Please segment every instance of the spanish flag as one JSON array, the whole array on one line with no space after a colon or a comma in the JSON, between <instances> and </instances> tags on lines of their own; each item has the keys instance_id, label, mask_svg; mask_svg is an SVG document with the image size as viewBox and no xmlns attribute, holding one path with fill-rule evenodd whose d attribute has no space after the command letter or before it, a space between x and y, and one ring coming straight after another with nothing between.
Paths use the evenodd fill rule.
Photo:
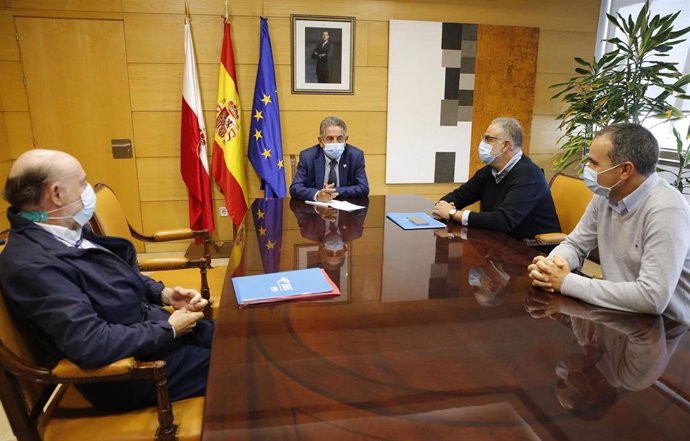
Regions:
<instances>
[{"instance_id":1,"label":"spanish flag","mask_svg":"<svg viewBox=\"0 0 690 441\"><path fill-rule=\"evenodd\" d=\"M216 113L216 128L213 148L212 167L212 174L225 197L226 206L235 226L239 227L248 211L247 184L245 166L244 143L242 139L241 108L237 87L237 79L229 24L226 17L224 24L224 33L219 74L218 95Z\"/></svg>"}]
</instances>

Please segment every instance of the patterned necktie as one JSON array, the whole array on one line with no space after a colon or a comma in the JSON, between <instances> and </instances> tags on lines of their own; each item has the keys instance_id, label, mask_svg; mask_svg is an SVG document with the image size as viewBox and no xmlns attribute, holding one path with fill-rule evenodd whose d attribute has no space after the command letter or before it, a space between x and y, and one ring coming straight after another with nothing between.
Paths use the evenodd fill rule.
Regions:
<instances>
[{"instance_id":1,"label":"patterned necktie","mask_svg":"<svg viewBox=\"0 0 690 441\"><path fill-rule=\"evenodd\" d=\"M337 186L337 176L336 172L337 162L336 160L332 160L329 164L328 184L334 184L334 186Z\"/></svg>"}]
</instances>

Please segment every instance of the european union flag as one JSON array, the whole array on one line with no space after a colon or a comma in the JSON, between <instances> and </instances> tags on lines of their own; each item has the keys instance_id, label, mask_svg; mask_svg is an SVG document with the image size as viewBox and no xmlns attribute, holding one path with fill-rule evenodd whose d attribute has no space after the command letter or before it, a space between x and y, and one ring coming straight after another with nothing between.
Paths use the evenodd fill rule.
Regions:
<instances>
[{"instance_id":1,"label":"european union flag","mask_svg":"<svg viewBox=\"0 0 690 441\"><path fill-rule=\"evenodd\" d=\"M270 199L257 199L252 203L251 207L263 268L265 273L272 273L280 271L280 257L282 241L283 199L275 198Z\"/></svg>"},{"instance_id":2,"label":"european union flag","mask_svg":"<svg viewBox=\"0 0 690 441\"><path fill-rule=\"evenodd\" d=\"M267 19L262 17L261 22L260 55L253 104L248 155L253 166L262 179L262 188L265 192L265 198L281 198L286 196L286 191L280 121L279 108L273 58Z\"/></svg>"}]
</instances>

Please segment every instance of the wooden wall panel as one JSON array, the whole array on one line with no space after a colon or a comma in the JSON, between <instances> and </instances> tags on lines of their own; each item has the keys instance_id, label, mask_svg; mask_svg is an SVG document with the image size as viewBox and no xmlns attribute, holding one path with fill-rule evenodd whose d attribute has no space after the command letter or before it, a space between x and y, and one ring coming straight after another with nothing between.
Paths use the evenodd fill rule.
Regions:
<instances>
[{"instance_id":1,"label":"wooden wall panel","mask_svg":"<svg viewBox=\"0 0 690 441\"><path fill-rule=\"evenodd\" d=\"M284 154L297 154L306 147L310 147L318 142L320 122L327 116L332 114L341 117L347 124L350 143L364 150L368 154L385 154L386 144L385 136L386 132L386 113L377 111L373 112L361 112L329 110L316 110L312 111L300 111L284 112L282 121L283 131Z\"/></svg>"},{"instance_id":2,"label":"wooden wall panel","mask_svg":"<svg viewBox=\"0 0 690 441\"><path fill-rule=\"evenodd\" d=\"M540 73L536 78L534 102L533 113L541 115L556 115L561 112L564 108L560 101L550 99L555 94L557 89L550 88L551 85L566 81L574 75L571 73Z\"/></svg>"},{"instance_id":3,"label":"wooden wall panel","mask_svg":"<svg viewBox=\"0 0 690 441\"><path fill-rule=\"evenodd\" d=\"M8 129L6 123L6 112L0 111L0 161L7 161L11 159L9 143Z\"/></svg>"},{"instance_id":4,"label":"wooden wall panel","mask_svg":"<svg viewBox=\"0 0 690 441\"><path fill-rule=\"evenodd\" d=\"M19 50L16 39L16 32L12 13L8 11L0 11L0 60L5 61L19 61L20 59Z\"/></svg>"},{"instance_id":5,"label":"wooden wall panel","mask_svg":"<svg viewBox=\"0 0 690 441\"><path fill-rule=\"evenodd\" d=\"M13 161L9 160L4 153L0 157L0 186L4 189L4 184L8 175L9 170ZM6 215L8 205L4 198L0 197L0 232L10 227ZM2 123L1 116L0 118L0 123Z\"/></svg>"},{"instance_id":6,"label":"wooden wall panel","mask_svg":"<svg viewBox=\"0 0 690 441\"><path fill-rule=\"evenodd\" d=\"M291 110L310 111L316 109L330 109L330 111L386 111L387 105L387 80L388 72L387 68L377 67L355 67L354 82L357 93L353 95L290 95L291 74L289 66L278 66L276 70L277 81L280 89L284 87L283 94L279 89L279 95L281 110Z\"/></svg>"},{"instance_id":7,"label":"wooden wall panel","mask_svg":"<svg viewBox=\"0 0 690 441\"><path fill-rule=\"evenodd\" d=\"M120 0L124 11L127 12L136 12L158 14L170 13L183 15L185 6L185 0ZM225 13L225 0L187 0L191 14L208 14L220 16ZM228 2L231 14L236 15L253 15L257 16L262 14L262 0L233 0Z\"/></svg>"},{"instance_id":8,"label":"wooden wall panel","mask_svg":"<svg viewBox=\"0 0 690 441\"><path fill-rule=\"evenodd\" d=\"M28 9L51 10L61 11L59 10L82 12L88 11L111 12L119 12L122 10L120 1L104 0L71 0L67 1L47 0L9 0L10 7L17 9L22 8Z\"/></svg>"},{"instance_id":9,"label":"wooden wall panel","mask_svg":"<svg viewBox=\"0 0 690 441\"><path fill-rule=\"evenodd\" d=\"M555 73L574 72L575 67L579 66L574 60L575 55L586 59L591 57L596 40L596 33L592 32L586 33L582 32L542 31L540 33L537 69L539 73Z\"/></svg>"},{"instance_id":10,"label":"wooden wall panel","mask_svg":"<svg viewBox=\"0 0 690 441\"><path fill-rule=\"evenodd\" d=\"M593 0L575 2L565 0L545 2L541 0L494 0L490 2L479 2L471 0L443 0L439 1L431 0L416 1L393 1L395 7L391 18L411 20L421 20L503 25L535 27L552 30L577 31L596 29L599 11L599 1Z\"/></svg>"},{"instance_id":11,"label":"wooden wall panel","mask_svg":"<svg viewBox=\"0 0 690 441\"><path fill-rule=\"evenodd\" d=\"M31 123L29 113L25 112L5 112L4 114L7 130L7 140L11 159L15 159L20 155L33 147Z\"/></svg>"},{"instance_id":12,"label":"wooden wall panel","mask_svg":"<svg viewBox=\"0 0 690 441\"><path fill-rule=\"evenodd\" d=\"M395 18L394 7L400 1L342 0L334 0L327 3L311 0L277 1L263 0L263 11L262 15L270 17L277 16L288 17L292 14L309 15L346 16L352 16L364 19L382 21L386 21L390 18Z\"/></svg>"},{"instance_id":13,"label":"wooden wall panel","mask_svg":"<svg viewBox=\"0 0 690 441\"><path fill-rule=\"evenodd\" d=\"M599 0L581 0L574 5L566 0L550 2L539 0L478 2L474 0L333 0L326 3L314 0L232 0L230 4L232 36L234 45L245 135L247 141L259 50L259 16L268 16L276 68L288 186L290 181L289 155L297 155L300 149L315 144L320 120L329 113L339 115L348 122L351 142L365 149L372 194L418 193L435 200L458 184L385 185L388 40L388 20L395 19L469 22L485 24L535 27L540 28L539 49L531 131L530 154L546 171L558 135L553 118L560 110L559 103L551 101L550 84L568 79L572 74L574 55L591 59L599 9ZM179 126L184 50L183 46L184 0L73 0L62 2L51 0L0 0L0 110L5 110L5 135L12 159L31 145L31 126L22 79L21 61L14 36L14 15L122 20L124 25L130 95L144 230L162 228L167 222L177 226L186 219L186 192L179 173ZM355 95L291 95L291 57L290 14L356 16L355 41ZM224 0L187 0L191 13L206 124L211 140L214 124ZM261 197L258 178L247 161L250 198ZM222 197L214 184L214 205L220 207ZM226 227L219 227L218 238L230 234ZM186 244L172 245L181 250ZM499 100L492 104L501 109Z\"/></svg>"},{"instance_id":14,"label":"wooden wall panel","mask_svg":"<svg viewBox=\"0 0 690 441\"><path fill-rule=\"evenodd\" d=\"M21 62L15 61L0 61L0 110L9 111L24 111L28 110L28 106L23 83L23 72Z\"/></svg>"},{"instance_id":15,"label":"wooden wall panel","mask_svg":"<svg viewBox=\"0 0 690 441\"><path fill-rule=\"evenodd\" d=\"M356 25L355 58L355 64L361 66L369 66L388 67L388 22L364 21L357 20Z\"/></svg>"}]
</instances>

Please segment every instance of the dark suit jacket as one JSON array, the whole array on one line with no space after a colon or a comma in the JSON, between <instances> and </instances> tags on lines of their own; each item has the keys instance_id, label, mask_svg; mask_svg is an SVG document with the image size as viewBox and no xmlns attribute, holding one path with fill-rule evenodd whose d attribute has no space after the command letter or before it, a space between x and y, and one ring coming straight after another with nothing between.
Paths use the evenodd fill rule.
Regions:
<instances>
[{"instance_id":1,"label":"dark suit jacket","mask_svg":"<svg viewBox=\"0 0 690 441\"><path fill-rule=\"evenodd\" d=\"M316 70L317 78L319 83L326 83L330 82L329 55L331 47L331 43L332 42L328 41L324 44L321 42L318 43L312 54L312 58L316 60Z\"/></svg>"},{"instance_id":2,"label":"dark suit jacket","mask_svg":"<svg viewBox=\"0 0 690 441\"><path fill-rule=\"evenodd\" d=\"M325 173L325 155L322 148L318 144L301 152L297 169L290 191L291 197L302 200L313 200L317 191L323 188L323 181ZM367 197L369 193L369 187L365 169L364 152L353 145L347 144L339 162L339 185L336 189L340 198L350 198Z\"/></svg>"}]
</instances>

